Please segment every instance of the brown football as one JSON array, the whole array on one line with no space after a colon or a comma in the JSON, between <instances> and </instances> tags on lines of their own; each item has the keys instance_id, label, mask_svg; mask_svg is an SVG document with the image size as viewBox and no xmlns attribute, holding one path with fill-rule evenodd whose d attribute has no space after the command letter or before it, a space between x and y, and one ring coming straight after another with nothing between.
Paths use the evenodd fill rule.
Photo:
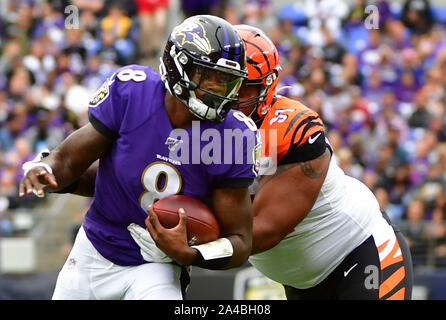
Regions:
<instances>
[{"instance_id":1,"label":"brown football","mask_svg":"<svg viewBox=\"0 0 446 320\"><path fill-rule=\"evenodd\" d=\"M173 195L160 199L153 204L153 209L157 215L159 222L166 228L172 228L178 224L179 220L178 209L183 208L187 216L187 238L190 246L206 243L218 239L220 234L220 228L217 219L208 207L204 203L197 199L186 195Z\"/></svg>"}]
</instances>

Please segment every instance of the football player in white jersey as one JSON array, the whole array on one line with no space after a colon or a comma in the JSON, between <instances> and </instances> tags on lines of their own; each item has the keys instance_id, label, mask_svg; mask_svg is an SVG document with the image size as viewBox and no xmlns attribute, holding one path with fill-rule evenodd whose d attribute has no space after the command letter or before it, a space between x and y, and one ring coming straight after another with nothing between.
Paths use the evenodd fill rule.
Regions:
<instances>
[{"instance_id":1,"label":"football player in white jersey","mask_svg":"<svg viewBox=\"0 0 446 320\"><path fill-rule=\"evenodd\" d=\"M318 114L298 101L279 96L276 90L280 68L277 50L271 40L258 28L245 25L239 25L235 28L245 42L248 66L248 77L241 89L238 108L256 122L262 134L264 149L262 156L277 165L275 172L265 172L261 163L254 199L253 250L249 262L266 276L284 285L287 299L410 299L412 287L412 267L411 256L405 239L380 210L378 202L372 192L360 181L345 175L332 157L333 150L325 136L324 125Z\"/></svg>"}]
</instances>

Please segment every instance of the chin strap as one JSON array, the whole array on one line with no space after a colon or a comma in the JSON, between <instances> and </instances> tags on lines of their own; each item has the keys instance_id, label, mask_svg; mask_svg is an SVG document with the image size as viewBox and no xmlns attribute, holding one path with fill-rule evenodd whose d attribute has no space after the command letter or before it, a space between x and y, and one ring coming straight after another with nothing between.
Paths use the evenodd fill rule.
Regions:
<instances>
[{"instance_id":1,"label":"chin strap","mask_svg":"<svg viewBox=\"0 0 446 320\"><path fill-rule=\"evenodd\" d=\"M212 121L221 122L221 118L218 114L216 109L212 108L207 105L202 101L199 99L195 97L190 97L188 101L188 107L191 111L194 114L201 119Z\"/></svg>"}]
</instances>

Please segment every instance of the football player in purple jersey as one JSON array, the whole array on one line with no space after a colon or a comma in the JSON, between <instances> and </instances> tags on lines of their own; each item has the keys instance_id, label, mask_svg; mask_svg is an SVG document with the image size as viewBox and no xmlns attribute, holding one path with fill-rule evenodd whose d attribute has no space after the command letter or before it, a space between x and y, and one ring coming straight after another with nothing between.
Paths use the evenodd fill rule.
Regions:
<instances>
[{"instance_id":1,"label":"football player in purple jersey","mask_svg":"<svg viewBox=\"0 0 446 320\"><path fill-rule=\"evenodd\" d=\"M226 269L240 266L246 262L251 250L252 234L252 210L248 187L256 176L256 154L260 144L255 124L240 112L231 110L243 80L247 76L244 44L232 26L224 20L215 16L204 15L188 18L171 32L160 65L160 74L145 66L131 65L120 68L101 86L89 104L89 123L73 133L45 157L40 157L24 165L25 174L19 186L19 196L34 193L41 196L46 192L66 192L78 183L83 172L96 162L98 169L95 181L94 200L86 215L69 256L58 277L53 299L183 299L187 275L184 267L194 265L210 269ZM183 194L197 198L208 204L218 219L222 237L210 245L189 246L186 239L185 214L181 209L179 228L157 229L162 235L156 244L141 233L146 227L145 221L153 212L151 206L156 200L173 194ZM234 136L223 134L228 131L243 132L243 143L235 143ZM212 153L208 150L209 132L220 137L219 143L212 143ZM142 251L141 244L149 241L152 246L152 251Z\"/></svg>"}]
</instances>

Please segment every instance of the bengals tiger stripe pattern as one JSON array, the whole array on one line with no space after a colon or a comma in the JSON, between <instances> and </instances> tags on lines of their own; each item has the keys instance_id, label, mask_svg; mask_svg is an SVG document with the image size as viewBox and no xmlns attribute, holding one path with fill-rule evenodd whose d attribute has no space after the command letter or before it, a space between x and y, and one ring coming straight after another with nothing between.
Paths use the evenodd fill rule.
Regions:
<instances>
[{"instance_id":1,"label":"bengals tiger stripe pattern","mask_svg":"<svg viewBox=\"0 0 446 320\"><path fill-rule=\"evenodd\" d=\"M315 158L324 152L327 146L324 133L325 131L323 123L319 115L313 110L299 102L285 97L277 96L270 110L263 121L260 127L260 132L265 135L262 140L264 144L265 156L277 159L277 163L280 164L296 161L307 161ZM272 155L268 153L273 149L278 155ZM272 130L278 139L273 139ZM314 141L309 137L316 138L317 142Z\"/></svg>"},{"instance_id":2,"label":"bengals tiger stripe pattern","mask_svg":"<svg viewBox=\"0 0 446 320\"><path fill-rule=\"evenodd\" d=\"M387 300L399 300L404 299L405 289L403 285L400 289L398 286L405 277L405 268L403 264L403 258L398 241L395 239L392 245L388 240L378 248L379 255L380 254L381 271L383 275L383 281L379 288L379 298ZM381 254L385 251L389 252L384 257Z\"/></svg>"},{"instance_id":3,"label":"bengals tiger stripe pattern","mask_svg":"<svg viewBox=\"0 0 446 320\"><path fill-rule=\"evenodd\" d=\"M274 72L273 67L279 64L279 57L274 45L269 38L265 37L263 33L256 30L258 29L242 25L237 27L237 31L242 37L244 39L247 55L248 70L249 78L263 77L266 73ZM246 36L246 33L251 33L252 37ZM256 57L260 57L260 61L255 61ZM270 62L271 58L275 59ZM253 68L253 70L249 69ZM258 76L254 75L258 74Z\"/></svg>"}]
</instances>

